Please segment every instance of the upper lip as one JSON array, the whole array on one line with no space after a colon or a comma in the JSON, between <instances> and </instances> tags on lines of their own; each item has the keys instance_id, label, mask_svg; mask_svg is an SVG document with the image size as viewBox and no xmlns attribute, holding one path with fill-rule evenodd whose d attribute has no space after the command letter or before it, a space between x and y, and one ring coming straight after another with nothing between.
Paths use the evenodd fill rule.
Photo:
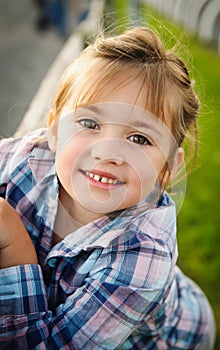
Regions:
<instances>
[{"instance_id":1,"label":"upper lip","mask_svg":"<svg viewBox=\"0 0 220 350\"><path fill-rule=\"evenodd\" d=\"M96 169L88 170L87 169L85 170L80 169L81 172L85 174L86 173L91 173L95 175L97 175L102 178L105 178L117 181L120 183L125 183L125 182L121 180L115 175L109 172L108 172L101 170Z\"/></svg>"},{"instance_id":2,"label":"upper lip","mask_svg":"<svg viewBox=\"0 0 220 350\"><path fill-rule=\"evenodd\" d=\"M94 170L83 170L85 173L86 171L100 176L101 177L105 177L109 179L118 180L120 179L113 174L112 173L100 170L92 169Z\"/></svg>"}]
</instances>

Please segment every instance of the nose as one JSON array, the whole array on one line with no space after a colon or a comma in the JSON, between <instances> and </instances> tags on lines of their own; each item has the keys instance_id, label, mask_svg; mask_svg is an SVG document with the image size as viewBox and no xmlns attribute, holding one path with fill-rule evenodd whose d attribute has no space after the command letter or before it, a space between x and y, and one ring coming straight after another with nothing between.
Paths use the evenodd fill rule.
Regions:
<instances>
[{"instance_id":1,"label":"nose","mask_svg":"<svg viewBox=\"0 0 220 350\"><path fill-rule=\"evenodd\" d=\"M92 146L91 154L92 154L93 159L107 163L111 163L119 166L123 164L125 160L125 155L123 151L123 149L122 140L114 139L110 138L112 139L107 139L100 141L95 142Z\"/></svg>"}]
</instances>

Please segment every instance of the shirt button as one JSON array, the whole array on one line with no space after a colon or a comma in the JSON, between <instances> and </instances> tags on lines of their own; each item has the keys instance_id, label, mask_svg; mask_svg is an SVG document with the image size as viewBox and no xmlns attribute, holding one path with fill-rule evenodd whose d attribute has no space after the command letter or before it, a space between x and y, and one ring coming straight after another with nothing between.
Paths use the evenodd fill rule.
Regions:
<instances>
[{"instance_id":1,"label":"shirt button","mask_svg":"<svg viewBox=\"0 0 220 350\"><path fill-rule=\"evenodd\" d=\"M49 258L48 265L51 267L55 267L57 259L55 258L51 258L50 260Z\"/></svg>"}]
</instances>

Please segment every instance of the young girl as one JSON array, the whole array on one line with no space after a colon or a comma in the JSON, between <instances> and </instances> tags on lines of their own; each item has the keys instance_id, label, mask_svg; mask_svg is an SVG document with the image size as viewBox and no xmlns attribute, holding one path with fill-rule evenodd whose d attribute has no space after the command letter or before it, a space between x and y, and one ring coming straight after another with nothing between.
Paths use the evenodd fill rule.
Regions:
<instances>
[{"instance_id":1,"label":"young girl","mask_svg":"<svg viewBox=\"0 0 220 350\"><path fill-rule=\"evenodd\" d=\"M0 189L1 193L0 212L1 285L0 292L1 331L0 340L2 349L162 349L212 349L214 341L214 323L211 309L204 295L198 287L180 271L176 264L177 257L175 205L165 190L184 160L184 152L181 146L186 136L195 134L199 104L185 65L174 53L165 51L158 37L148 28L134 28L114 37L98 37L95 43L87 47L67 69L62 78L48 120L48 130L40 129L20 139L3 139L0 144Z\"/></svg>"}]
</instances>

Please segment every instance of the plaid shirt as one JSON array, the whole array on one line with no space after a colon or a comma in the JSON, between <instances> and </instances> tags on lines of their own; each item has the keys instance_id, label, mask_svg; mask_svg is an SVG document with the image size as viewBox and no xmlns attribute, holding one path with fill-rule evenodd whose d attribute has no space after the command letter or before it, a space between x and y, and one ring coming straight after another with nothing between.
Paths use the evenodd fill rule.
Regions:
<instances>
[{"instance_id":1,"label":"plaid shirt","mask_svg":"<svg viewBox=\"0 0 220 350\"><path fill-rule=\"evenodd\" d=\"M58 183L55 171L54 156L49 150L46 141L38 141L38 136L46 134L43 129L17 140L9 139L0 141L0 193L19 213L37 251L39 265L29 265L17 266L0 270L0 349L83 349L87 350L106 349L194 349L196 344L201 343L207 331L209 308L205 297L198 287L181 272L176 265L177 253L175 223L175 205L166 193L157 204L145 211L139 206L130 210L121 211L118 215L105 216L80 228L66 237L63 241L52 247L52 235L58 204Z\"/></svg>"}]
</instances>

